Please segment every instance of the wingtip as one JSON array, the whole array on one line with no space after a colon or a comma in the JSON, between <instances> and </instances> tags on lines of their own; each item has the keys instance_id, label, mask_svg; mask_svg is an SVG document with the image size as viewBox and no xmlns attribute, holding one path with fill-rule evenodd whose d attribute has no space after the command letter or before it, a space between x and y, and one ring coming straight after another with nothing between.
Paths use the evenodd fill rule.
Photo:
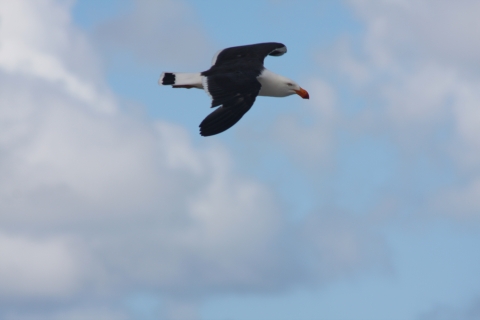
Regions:
<instances>
[{"instance_id":1,"label":"wingtip","mask_svg":"<svg viewBox=\"0 0 480 320\"><path fill-rule=\"evenodd\" d=\"M282 47L277 48L273 50L268 54L271 56L280 56L286 53L287 51L287 50L286 46L282 44Z\"/></svg>"},{"instance_id":2,"label":"wingtip","mask_svg":"<svg viewBox=\"0 0 480 320\"><path fill-rule=\"evenodd\" d=\"M205 137L213 136L214 135L219 133L207 133L200 128L200 133L199 131L200 136Z\"/></svg>"},{"instance_id":3,"label":"wingtip","mask_svg":"<svg viewBox=\"0 0 480 320\"><path fill-rule=\"evenodd\" d=\"M224 131L224 130L219 131L219 130L214 127L209 126L205 126L205 119L199 126L199 134L203 137L207 137L215 135L220 133Z\"/></svg>"}]
</instances>

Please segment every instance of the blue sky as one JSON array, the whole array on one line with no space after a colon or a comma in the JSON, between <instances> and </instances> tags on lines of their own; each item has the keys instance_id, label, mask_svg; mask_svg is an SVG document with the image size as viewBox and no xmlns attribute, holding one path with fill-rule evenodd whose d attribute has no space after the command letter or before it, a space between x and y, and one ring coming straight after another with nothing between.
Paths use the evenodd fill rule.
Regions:
<instances>
[{"instance_id":1,"label":"blue sky","mask_svg":"<svg viewBox=\"0 0 480 320\"><path fill-rule=\"evenodd\" d=\"M281 0L241 1L46 0L42 2L19 0L14 6L0 0L0 37L5 44L0 48L0 195L0 257L0 319L353 319L478 319L480 315L480 76L480 41L475 41L480 7L476 1L285 1ZM176 90L156 84L161 71L193 72L207 70L214 53L225 47L276 40L288 46L288 54L265 59L267 68L293 79L310 93L310 101L291 96L283 99L260 97L242 120L225 133L205 139L198 134L198 125L209 112L209 98L202 90Z\"/></svg>"}]
</instances>

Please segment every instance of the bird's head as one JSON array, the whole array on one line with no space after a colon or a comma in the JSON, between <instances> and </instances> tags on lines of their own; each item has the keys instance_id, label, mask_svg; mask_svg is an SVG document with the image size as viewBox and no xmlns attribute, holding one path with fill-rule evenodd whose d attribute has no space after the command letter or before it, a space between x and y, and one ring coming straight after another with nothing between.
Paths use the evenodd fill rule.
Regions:
<instances>
[{"instance_id":1,"label":"bird's head","mask_svg":"<svg viewBox=\"0 0 480 320\"><path fill-rule=\"evenodd\" d=\"M299 86L297 83L287 78L284 84L286 88L287 91L291 94L297 94L304 99L309 99L309 95L307 91Z\"/></svg>"}]
</instances>

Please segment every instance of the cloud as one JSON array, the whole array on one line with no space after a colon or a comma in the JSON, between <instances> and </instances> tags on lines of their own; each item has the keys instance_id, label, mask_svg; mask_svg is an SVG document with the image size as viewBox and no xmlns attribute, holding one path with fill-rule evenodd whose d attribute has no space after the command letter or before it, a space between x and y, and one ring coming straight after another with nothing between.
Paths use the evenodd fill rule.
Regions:
<instances>
[{"instance_id":1,"label":"cloud","mask_svg":"<svg viewBox=\"0 0 480 320\"><path fill-rule=\"evenodd\" d=\"M469 304L463 308L456 308L449 306L444 305L440 305L434 308L420 317L421 320L474 320L480 318L480 300L476 299Z\"/></svg>"},{"instance_id":2,"label":"cloud","mask_svg":"<svg viewBox=\"0 0 480 320\"><path fill-rule=\"evenodd\" d=\"M285 149L290 151L293 158L302 164L312 168L316 167L321 163L326 164L330 164L335 143L334 128L340 121L338 112L336 111L337 103L336 91L325 81L318 79L313 79L308 86L313 94L311 102L301 116L293 116L291 115L279 117L274 124L272 130L272 138L280 143Z\"/></svg>"},{"instance_id":3,"label":"cloud","mask_svg":"<svg viewBox=\"0 0 480 320\"><path fill-rule=\"evenodd\" d=\"M1 289L0 294L4 300L13 299L17 297L60 297L70 295L82 281L81 276L82 269L86 269L87 264L80 261L81 254L68 239L57 238L47 239L33 239L26 237L0 234L0 254L2 258L0 262L0 283Z\"/></svg>"},{"instance_id":4,"label":"cloud","mask_svg":"<svg viewBox=\"0 0 480 320\"><path fill-rule=\"evenodd\" d=\"M437 195L433 198L429 204L429 207L438 212L446 216L455 217L460 218L458 219L469 221L474 220L478 221L480 217L480 179L476 177L470 180L467 185L448 187L444 189Z\"/></svg>"},{"instance_id":5,"label":"cloud","mask_svg":"<svg viewBox=\"0 0 480 320\"><path fill-rule=\"evenodd\" d=\"M434 190L427 191L421 196L422 210L461 219L478 216L478 191L476 186L480 175L480 119L478 106L480 102L480 71L477 58L480 46L472 32L478 24L476 17L480 12L479 2L467 0L455 2L445 1L408 1L353 0L347 2L365 27L359 43L346 36L339 39L331 49L319 53L318 63L328 73L349 81L349 94L355 94L364 103L354 116L347 115L350 100L340 97L336 105L338 109L334 126L321 133L311 132L308 136L311 141L331 136L334 140L344 131L356 136L371 135L379 137L388 137L399 151L404 165L402 169L406 186L400 202L408 203L412 188L407 184L415 184L416 174L413 164L427 159L441 167L446 182ZM285 132L284 136L295 136L305 129L290 127L290 132ZM325 126L321 119L313 117L315 128Z\"/></svg>"},{"instance_id":6,"label":"cloud","mask_svg":"<svg viewBox=\"0 0 480 320\"><path fill-rule=\"evenodd\" d=\"M467 148L478 146L479 127L477 112L473 105L477 105L480 98L478 91L480 70L471 67L480 50L480 43L470 36L478 22L475 17L480 11L478 2L467 0L452 3L448 1L433 2L428 0L417 2L404 0L391 2L385 1L351 1L352 6L367 25L363 46L363 56L355 58L352 52L350 57L369 70L369 75L375 75L367 86L374 84L377 89L376 96L387 108L388 120L400 126L399 130L403 130L407 126L417 129L426 125L432 131L452 120L456 143L468 142ZM380 76L384 82L376 82Z\"/></svg>"},{"instance_id":7,"label":"cloud","mask_svg":"<svg viewBox=\"0 0 480 320\"><path fill-rule=\"evenodd\" d=\"M385 241L381 235L376 233L373 222L368 219L359 219L346 214L337 209L322 215L313 215L308 218L301 232L302 242L301 248L305 251L309 263L305 263L311 274L310 281L314 279L320 283L347 276L355 276L359 270L368 271L372 270L386 272L389 268L389 253Z\"/></svg>"},{"instance_id":8,"label":"cloud","mask_svg":"<svg viewBox=\"0 0 480 320\"><path fill-rule=\"evenodd\" d=\"M233 173L231 161L222 147L213 145L202 149L193 146L185 129L161 121L149 124L120 112L110 92L85 99L82 87L68 86L69 80L83 78L62 59L68 55L69 41L76 42L77 38L67 36L78 33L65 16L70 8L56 1L44 1L40 10L35 10L36 3L21 0L11 7L2 2L3 15L16 15L16 19L5 19L2 32L7 32L15 22L30 19L38 23L26 24L23 31L15 39L20 57L28 47L31 52L19 61L1 63L0 79L2 94L0 109L2 128L0 171L2 177L0 188L2 229L11 236L2 239L4 256L9 260L3 264L2 283L21 299L35 293L43 297L58 293L76 299L86 292L114 291L126 286L162 288L167 291L189 292L199 290L272 285L261 273L271 269L276 260L269 252L281 228L280 210L276 209L271 192L255 181L238 177ZM76 268L84 270L79 257L62 238L65 234L78 240L92 258L94 266L87 276L95 280L88 286L80 286ZM42 45L42 36L48 40L48 32L37 34L37 24L47 29L62 30L66 35L59 40L57 51L30 44L32 38ZM40 72L17 69L17 64L34 66L39 55L64 70L56 77L50 77L47 69ZM31 264L22 272L25 282L9 280L9 270L24 263ZM58 277L58 287L42 288L54 276ZM106 99L112 102L111 112L105 112L102 104ZM6 40L2 50L13 50ZM17 234L19 230L27 235L25 239ZM17 250L23 250L27 256L23 257ZM252 252L251 247L258 243Z\"/></svg>"},{"instance_id":9,"label":"cloud","mask_svg":"<svg viewBox=\"0 0 480 320\"><path fill-rule=\"evenodd\" d=\"M1 319L10 320L80 320L87 319L110 320L125 320L129 319L128 313L113 310L103 307L98 308L79 308L71 310L51 312L37 313L31 313L27 312L22 314L14 313L8 313Z\"/></svg>"},{"instance_id":10,"label":"cloud","mask_svg":"<svg viewBox=\"0 0 480 320\"><path fill-rule=\"evenodd\" d=\"M2 40L2 49L0 53L0 65L4 73L27 76L43 80L50 83L61 83L61 87L70 94L90 104L94 103L97 108L111 112L114 107L111 98L106 91L105 86L100 83L100 75L98 71L99 61L95 56L84 35L74 28L60 29L54 28L60 24L64 25L70 23L70 17L68 13L70 6L69 2L58 3L54 6L49 5L51 1L42 1L34 3L22 1L11 3L2 0L0 7L2 13L2 26L0 30L0 36ZM52 15L53 19L49 20L41 19L45 15ZM54 11L48 12L44 11L48 7Z\"/></svg>"},{"instance_id":11,"label":"cloud","mask_svg":"<svg viewBox=\"0 0 480 320\"><path fill-rule=\"evenodd\" d=\"M403 63L412 63L420 57L427 60L450 66L460 67L464 71L473 70L478 74L478 56L480 52L480 44L475 40L475 31L480 25L476 17L480 7L479 3L474 0L464 0L453 3L445 0L440 1L426 0L421 1L403 0L395 1L373 0L354 0L348 1L362 20L367 24L367 33L365 37L365 47L373 63L384 66L396 64L399 60Z\"/></svg>"},{"instance_id":12,"label":"cloud","mask_svg":"<svg viewBox=\"0 0 480 320\"><path fill-rule=\"evenodd\" d=\"M202 26L194 11L183 1L163 0L159 1L135 0L133 10L123 16L111 20L99 26L97 32L100 42L118 49L122 49L134 54L138 60L157 64L161 62L176 63L185 67L194 67L205 61L209 61L212 51L210 41L202 30Z\"/></svg>"},{"instance_id":13,"label":"cloud","mask_svg":"<svg viewBox=\"0 0 480 320\"><path fill-rule=\"evenodd\" d=\"M213 141L195 145L184 128L162 121L147 121L124 112L102 78L99 60L87 37L72 24L69 14L71 3L51 0L39 1L18 0L13 4L0 0L2 45L0 49L0 213L0 285L0 294L10 296L2 304L0 316L8 319L49 318L74 319L84 317L114 319L127 318L120 302L130 292L143 290L163 293L171 299L171 317L177 317L178 306L193 300L190 316L194 316L196 299L212 293L227 292L267 292L285 290L293 285L309 283L311 279L322 276L324 282L331 277L326 271L339 267L335 274L352 273L356 266L365 266L364 247L372 244L367 227L364 232L339 222L331 224L331 234L318 238L311 226L301 238L302 228L295 229L288 224L277 197L270 188L256 180L236 174L235 165L224 147ZM153 33L169 24L151 25L160 11L171 24L190 15L184 5L166 1L161 3L138 2L133 14L122 18L105 29L125 36L126 46L143 47L147 39L153 43ZM331 258L327 267L308 270L308 254L297 262L297 250L310 242L314 244L313 254ZM125 33L130 26L137 35L150 27L149 35L138 39ZM171 52L180 50L187 41L186 35ZM334 254L337 241L344 244L338 255ZM328 94L330 88L319 82L317 86ZM175 59L167 53L157 53L163 59Z\"/></svg>"},{"instance_id":14,"label":"cloud","mask_svg":"<svg viewBox=\"0 0 480 320\"><path fill-rule=\"evenodd\" d=\"M279 197L265 184L237 173L235 163L224 146L213 140L194 144L184 127L161 121L148 121L122 111L119 101L104 82L101 63L88 38L73 26L69 14L72 3L52 0L38 1L19 0L13 5L6 1L0 1L2 16L0 58L0 271L0 317L7 319L124 319L129 317L120 301L131 292L142 291L160 292L167 297L168 317L195 317L201 300L205 295L226 292L277 292L298 285L319 284L384 265L386 251L383 243L361 219L352 224L348 219L327 217L324 212L316 212L301 226L288 225ZM298 131L297 137L307 134L316 144L314 150L286 135L279 135L279 140L297 148L299 154L315 153L314 161L327 159L333 144L329 134L339 115L333 110L337 99L331 87L323 81L313 80L312 87L322 93L311 111L325 126L303 128L300 120L282 119L285 127ZM186 5L167 1L163 2L137 2L133 14L106 25L104 31L130 27L140 33L153 26L159 28L192 15ZM182 38L170 52L160 54L162 61L175 60L171 52L186 50L187 38ZM143 48L148 37L137 39L126 35L124 46ZM143 22L138 19L147 11L152 14ZM163 18L156 21L154 12L161 12ZM140 56L148 53L140 50L136 53Z\"/></svg>"}]
</instances>

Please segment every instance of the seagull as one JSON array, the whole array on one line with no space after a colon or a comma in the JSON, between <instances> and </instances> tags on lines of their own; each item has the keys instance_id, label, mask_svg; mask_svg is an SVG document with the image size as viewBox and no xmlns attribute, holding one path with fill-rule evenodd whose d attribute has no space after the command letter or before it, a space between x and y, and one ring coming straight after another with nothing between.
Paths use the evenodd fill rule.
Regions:
<instances>
[{"instance_id":1,"label":"seagull","mask_svg":"<svg viewBox=\"0 0 480 320\"><path fill-rule=\"evenodd\" d=\"M163 72L157 82L161 85L170 85L174 88L194 88L203 89L212 99L211 107L218 107L203 120L199 126L201 136L213 136L230 128L240 120L243 116L253 105L257 96L282 97L297 94L304 99L309 99L309 94L294 81L283 76L274 73L265 68L263 64L266 56L280 56L288 51L283 43L269 42L227 48L219 51L213 58L211 69L198 73L183 73Z\"/></svg>"}]
</instances>

